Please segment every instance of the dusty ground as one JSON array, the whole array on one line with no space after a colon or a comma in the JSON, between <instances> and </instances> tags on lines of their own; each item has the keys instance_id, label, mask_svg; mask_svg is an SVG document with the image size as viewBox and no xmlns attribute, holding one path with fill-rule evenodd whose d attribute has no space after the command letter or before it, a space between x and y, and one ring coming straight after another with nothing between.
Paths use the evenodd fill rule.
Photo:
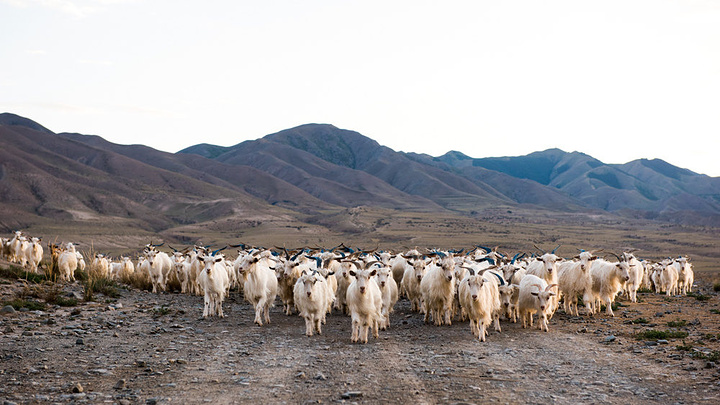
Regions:
<instances>
[{"instance_id":1,"label":"dusty ground","mask_svg":"<svg viewBox=\"0 0 720 405\"><path fill-rule=\"evenodd\" d=\"M202 298L172 293L159 295L133 289L123 291L117 300L98 295L95 302L81 303L76 307L50 307L45 311L29 311L0 315L0 398L6 403L306 403L575 403L660 403L717 404L720 399L720 370L717 359L720 348L720 299L708 284L699 289L711 298L705 302L692 297L666 297L648 293L640 294L642 302L618 308L616 316L570 317L559 312L550 323L550 333L522 329L519 324L502 323L503 333L492 332L484 344L473 339L468 324L458 322L448 327L425 326L420 315L410 312L406 299L397 303L390 328L365 345L350 343L350 318L335 313L329 316L322 336L306 337L304 321L297 316L284 316L279 305L271 312L272 324L261 327L253 325L253 309L234 292L224 304L226 318L201 320ZM634 334L647 329L688 331L687 339L670 339L667 343L635 339ZM17 281L0 280L0 300L11 300L23 286ZM69 284L63 290L82 296L80 284ZM685 326L669 328L667 322L685 320ZM650 323L632 324L642 318Z\"/></svg>"}]
</instances>

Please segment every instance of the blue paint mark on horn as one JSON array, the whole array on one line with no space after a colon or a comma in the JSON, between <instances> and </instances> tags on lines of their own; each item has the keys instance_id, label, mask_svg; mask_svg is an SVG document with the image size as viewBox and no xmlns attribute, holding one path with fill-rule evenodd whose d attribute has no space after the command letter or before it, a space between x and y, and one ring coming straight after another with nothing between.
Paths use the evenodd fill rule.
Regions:
<instances>
[{"instance_id":1,"label":"blue paint mark on horn","mask_svg":"<svg viewBox=\"0 0 720 405\"><path fill-rule=\"evenodd\" d=\"M503 286L507 284L506 283L504 279L498 274L497 273L491 272L491 274L495 275L499 280L501 284L499 285Z\"/></svg>"}]
</instances>

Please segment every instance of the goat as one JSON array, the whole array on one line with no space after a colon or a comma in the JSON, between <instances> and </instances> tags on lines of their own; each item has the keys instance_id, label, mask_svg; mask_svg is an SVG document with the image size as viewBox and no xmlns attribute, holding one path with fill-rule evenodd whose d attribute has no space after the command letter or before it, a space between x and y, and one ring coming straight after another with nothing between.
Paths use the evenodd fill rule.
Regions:
<instances>
[{"instance_id":1,"label":"goat","mask_svg":"<svg viewBox=\"0 0 720 405\"><path fill-rule=\"evenodd\" d=\"M528 273L522 280L519 286L519 299L518 303L520 316L523 328L533 327L533 315L538 312L538 328L547 332L549 331L548 326L548 314L551 309L552 299L557 294L551 290L558 284L548 285L544 279Z\"/></svg>"},{"instance_id":2,"label":"goat","mask_svg":"<svg viewBox=\"0 0 720 405\"><path fill-rule=\"evenodd\" d=\"M271 267L270 251L258 251L246 256L238 268L242 276L245 280L243 290L245 299L253 305L255 310L255 317L254 321L257 325L263 326L263 316L266 324L270 324L269 311L273 305L278 292L278 281L275 272Z\"/></svg>"},{"instance_id":3,"label":"goat","mask_svg":"<svg viewBox=\"0 0 720 405\"><path fill-rule=\"evenodd\" d=\"M350 270L349 275L354 276L354 281L347 287L346 298L347 306L350 312L352 324L351 342L358 342L367 343L369 329L372 328L374 338L379 338L379 323L383 318L381 311L382 307L382 294L374 278L377 271L368 269L375 263L363 265L358 262L354 263L359 270Z\"/></svg>"},{"instance_id":4,"label":"goat","mask_svg":"<svg viewBox=\"0 0 720 405\"><path fill-rule=\"evenodd\" d=\"M304 318L306 326L306 336L312 336L314 332L322 335L322 330L321 325L324 321L328 309L335 298L325 278L317 271L310 272L306 270L301 273L293 288L294 303L298 310L300 316Z\"/></svg>"}]
</instances>

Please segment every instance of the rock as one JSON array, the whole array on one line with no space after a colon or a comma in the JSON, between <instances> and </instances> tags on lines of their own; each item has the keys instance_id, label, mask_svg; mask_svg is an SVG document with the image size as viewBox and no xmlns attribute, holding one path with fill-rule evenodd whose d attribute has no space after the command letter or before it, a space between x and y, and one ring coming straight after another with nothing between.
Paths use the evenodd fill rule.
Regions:
<instances>
[{"instance_id":1,"label":"rock","mask_svg":"<svg viewBox=\"0 0 720 405\"><path fill-rule=\"evenodd\" d=\"M295 378L299 379L303 379L307 378L305 372L301 371L295 375Z\"/></svg>"},{"instance_id":2,"label":"rock","mask_svg":"<svg viewBox=\"0 0 720 405\"><path fill-rule=\"evenodd\" d=\"M658 342L656 341L645 341L645 345L648 346L657 346L658 344Z\"/></svg>"},{"instance_id":3,"label":"rock","mask_svg":"<svg viewBox=\"0 0 720 405\"><path fill-rule=\"evenodd\" d=\"M22 332L22 336L33 336L33 331L26 330Z\"/></svg>"},{"instance_id":4,"label":"rock","mask_svg":"<svg viewBox=\"0 0 720 405\"><path fill-rule=\"evenodd\" d=\"M7 305L3 307L0 310L0 314L6 315L13 314L17 311L11 305Z\"/></svg>"},{"instance_id":5,"label":"rock","mask_svg":"<svg viewBox=\"0 0 720 405\"><path fill-rule=\"evenodd\" d=\"M606 337L605 337L603 341L605 343L610 343L615 341L616 339L617 338L613 335L611 335Z\"/></svg>"},{"instance_id":6,"label":"rock","mask_svg":"<svg viewBox=\"0 0 720 405\"><path fill-rule=\"evenodd\" d=\"M659 344L667 344L669 343L668 340L662 339L658 339L657 342Z\"/></svg>"},{"instance_id":7,"label":"rock","mask_svg":"<svg viewBox=\"0 0 720 405\"><path fill-rule=\"evenodd\" d=\"M114 388L117 389L122 389L126 388L126 381L125 379L121 379L115 384Z\"/></svg>"},{"instance_id":8,"label":"rock","mask_svg":"<svg viewBox=\"0 0 720 405\"><path fill-rule=\"evenodd\" d=\"M76 345L84 345L84 340L82 338L78 338L76 341Z\"/></svg>"},{"instance_id":9,"label":"rock","mask_svg":"<svg viewBox=\"0 0 720 405\"><path fill-rule=\"evenodd\" d=\"M77 308L72 311L71 311L70 315L72 316L76 316L80 315L82 311L78 308Z\"/></svg>"},{"instance_id":10,"label":"rock","mask_svg":"<svg viewBox=\"0 0 720 405\"><path fill-rule=\"evenodd\" d=\"M77 383L73 385L71 391L73 393L82 393L84 392L84 388L83 387L80 383Z\"/></svg>"},{"instance_id":11,"label":"rock","mask_svg":"<svg viewBox=\"0 0 720 405\"><path fill-rule=\"evenodd\" d=\"M346 399L359 398L363 396L363 393L359 391L350 391L343 393L341 396L342 399Z\"/></svg>"},{"instance_id":12,"label":"rock","mask_svg":"<svg viewBox=\"0 0 720 405\"><path fill-rule=\"evenodd\" d=\"M323 381L328 379L327 378L324 374L320 373L315 376L315 380L319 380Z\"/></svg>"}]
</instances>

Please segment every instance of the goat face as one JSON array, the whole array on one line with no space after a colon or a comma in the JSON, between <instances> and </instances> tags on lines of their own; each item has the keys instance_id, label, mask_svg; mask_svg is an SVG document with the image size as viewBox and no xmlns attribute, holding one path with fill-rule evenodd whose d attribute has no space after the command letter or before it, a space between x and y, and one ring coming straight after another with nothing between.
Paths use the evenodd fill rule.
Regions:
<instances>
[{"instance_id":1,"label":"goat face","mask_svg":"<svg viewBox=\"0 0 720 405\"><path fill-rule=\"evenodd\" d=\"M374 277L378 270L371 270L373 271L366 270L362 270L354 271L352 270L348 272L350 275L355 277L358 288L361 294L365 294L370 277Z\"/></svg>"},{"instance_id":2,"label":"goat face","mask_svg":"<svg viewBox=\"0 0 720 405\"><path fill-rule=\"evenodd\" d=\"M626 261L622 261L616 264L616 271L618 272L620 279L624 281L628 281L630 279L629 274L630 264Z\"/></svg>"},{"instance_id":3,"label":"goat face","mask_svg":"<svg viewBox=\"0 0 720 405\"><path fill-rule=\"evenodd\" d=\"M543 261L544 268L549 274L553 274L551 273L556 270L556 263L559 257L554 254L550 253L545 253L541 257L542 263Z\"/></svg>"},{"instance_id":4,"label":"goat face","mask_svg":"<svg viewBox=\"0 0 720 405\"><path fill-rule=\"evenodd\" d=\"M474 276L469 276L467 280L469 289L469 293L474 302L479 300L479 290L483 287L485 280L481 275L472 275Z\"/></svg>"}]
</instances>

